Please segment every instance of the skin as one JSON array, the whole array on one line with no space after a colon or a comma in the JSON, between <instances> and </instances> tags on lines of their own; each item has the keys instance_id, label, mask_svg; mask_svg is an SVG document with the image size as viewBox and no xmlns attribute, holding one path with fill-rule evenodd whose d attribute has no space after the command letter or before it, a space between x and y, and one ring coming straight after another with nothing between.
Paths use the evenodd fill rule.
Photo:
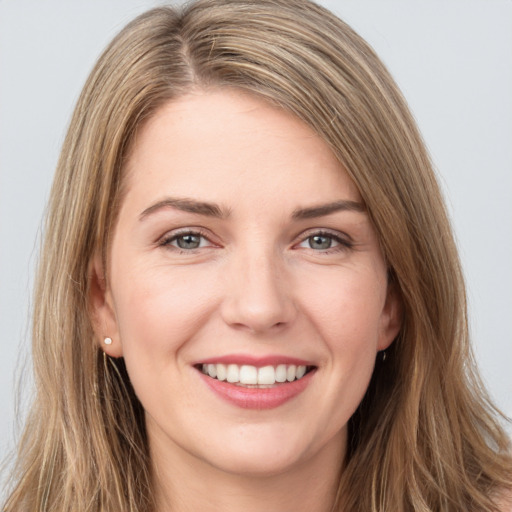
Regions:
<instances>
[{"instance_id":1,"label":"skin","mask_svg":"<svg viewBox=\"0 0 512 512\"><path fill-rule=\"evenodd\" d=\"M362 204L359 192L326 144L305 123L257 98L233 90L197 91L165 105L140 129L125 170L126 188L108 259L107 280L99 258L95 258L92 299L97 337L111 336L113 343L102 348L112 357L124 356L132 384L145 410L159 510L288 511L328 511L332 507L345 450L347 422L361 401L370 380L377 352L390 346L400 327L400 303L387 281L387 269L374 231L364 208L309 212L309 216L297 217L297 211L342 201ZM230 354L297 357L317 367L306 390L281 406L267 410L242 409L216 396L193 365L202 360ZM200 201L218 205L220 216L182 210L184 199L187 205ZM199 248L179 249L179 234L198 232Z\"/></svg>"}]
</instances>

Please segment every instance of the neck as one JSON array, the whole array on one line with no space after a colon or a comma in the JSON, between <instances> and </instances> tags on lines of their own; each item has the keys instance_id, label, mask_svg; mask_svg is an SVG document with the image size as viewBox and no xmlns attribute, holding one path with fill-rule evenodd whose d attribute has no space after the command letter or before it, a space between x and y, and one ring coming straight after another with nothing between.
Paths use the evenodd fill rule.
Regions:
<instances>
[{"instance_id":1,"label":"neck","mask_svg":"<svg viewBox=\"0 0 512 512\"><path fill-rule=\"evenodd\" d=\"M266 512L278 510L282 512L332 512L336 497L341 468L340 464L344 451L344 443L337 439L333 445L326 446L324 451L279 473L269 474L242 474L224 471L198 459L188 452L174 449L153 459L154 483L156 502L156 512L190 512L198 510L205 512L240 512ZM155 455L156 447L151 454Z\"/></svg>"}]
</instances>

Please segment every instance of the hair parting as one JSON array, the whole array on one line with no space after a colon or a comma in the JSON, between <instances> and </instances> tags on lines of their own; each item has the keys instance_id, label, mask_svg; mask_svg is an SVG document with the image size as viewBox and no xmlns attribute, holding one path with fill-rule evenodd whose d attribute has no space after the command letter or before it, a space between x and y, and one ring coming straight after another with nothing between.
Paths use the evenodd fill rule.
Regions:
<instances>
[{"instance_id":1,"label":"hair parting","mask_svg":"<svg viewBox=\"0 0 512 512\"><path fill-rule=\"evenodd\" d=\"M323 8L306 0L200 0L181 9L160 7L143 14L126 26L105 50L90 75L77 104L61 154L50 199L36 284L32 334L36 395L20 444L12 490L2 510L41 512L153 512L152 477L143 410L131 386L123 360L106 357L92 330L89 304L91 261L100 253L107 282L109 246L124 192L126 162L138 130L164 103L197 90L232 88L257 96L299 117L326 141L358 187L389 266L390 284L395 287L403 302L403 328L383 361L378 359L368 391L349 425L349 443L333 512L498 511L498 493L512 487L512 462L510 443L499 422L502 417L490 402L478 377L469 343L464 281L446 210L427 151L402 95L373 50L350 27Z\"/></svg>"}]
</instances>

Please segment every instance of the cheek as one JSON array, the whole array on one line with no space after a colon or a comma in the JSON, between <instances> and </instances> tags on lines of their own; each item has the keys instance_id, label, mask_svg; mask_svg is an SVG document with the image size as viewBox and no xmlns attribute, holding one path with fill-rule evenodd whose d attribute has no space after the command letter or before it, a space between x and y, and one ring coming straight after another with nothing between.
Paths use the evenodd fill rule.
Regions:
<instances>
[{"instance_id":1,"label":"cheek","mask_svg":"<svg viewBox=\"0 0 512 512\"><path fill-rule=\"evenodd\" d=\"M319 342L325 350L322 362L322 392L318 402L321 413L320 422L328 430L326 436L333 436L345 426L358 407L366 392L374 369L379 335L380 319L386 291L385 280L370 267L360 271L350 268L336 268L316 282L322 282L324 286L303 286L299 294L302 298L302 310L308 321L308 326L313 329L312 333L320 336Z\"/></svg>"},{"instance_id":2,"label":"cheek","mask_svg":"<svg viewBox=\"0 0 512 512\"><path fill-rule=\"evenodd\" d=\"M115 283L115 307L123 355L131 382L138 397L146 411L161 411L164 416L172 417L172 406L177 403L194 404L193 396L189 396L190 390L184 389L181 383L187 377L184 373L187 366L180 363L185 350L200 332L209 317L216 301L211 288L205 286L200 274L196 273L194 277L182 269L173 269L172 273L165 267L133 271L133 266L131 274L126 274ZM174 395L176 388L180 390L178 396ZM172 395L172 401L166 400Z\"/></svg>"},{"instance_id":3,"label":"cheek","mask_svg":"<svg viewBox=\"0 0 512 512\"><path fill-rule=\"evenodd\" d=\"M144 358L154 357L163 358L162 363L168 357L174 357L182 345L192 337L209 316L217 301L214 291L214 283L211 278L206 280L201 272L191 272L186 269L173 269L172 273L164 265L148 269L139 269L135 266L129 274L119 273L119 277L113 286L117 293L114 299L118 325L125 358L132 356Z\"/></svg>"},{"instance_id":4,"label":"cheek","mask_svg":"<svg viewBox=\"0 0 512 512\"><path fill-rule=\"evenodd\" d=\"M299 294L302 298L302 309L306 314L311 322L322 335L331 350L335 351L340 349L351 352L361 352L363 358L369 350L374 353L379 337L382 312L385 300L386 284L378 269L370 268L356 271L352 269L335 269L321 280L322 286L303 286Z\"/></svg>"}]
</instances>

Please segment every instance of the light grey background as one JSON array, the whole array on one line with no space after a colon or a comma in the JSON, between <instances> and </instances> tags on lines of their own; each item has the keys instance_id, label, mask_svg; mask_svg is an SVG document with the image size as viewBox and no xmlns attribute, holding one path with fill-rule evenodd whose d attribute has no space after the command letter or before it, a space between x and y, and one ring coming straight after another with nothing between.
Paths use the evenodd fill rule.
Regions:
<instances>
[{"instance_id":1,"label":"light grey background","mask_svg":"<svg viewBox=\"0 0 512 512\"><path fill-rule=\"evenodd\" d=\"M396 78L413 110L438 170L453 220L468 283L473 339L483 376L499 406L512 417L512 77L512 2L508 0L395 0L324 0L323 4L333 9L372 44ZM73 106L86 77L100 51L122 26L139 13L162 2L147 0L93 0L72 2L63 0L0 0L0 414L0 459L13 445L13 435L20 432L14 420L15 381L29 350L28 312L33 268L37 254L36 240L53 172Z\"/></svg>"}]
</instances>

